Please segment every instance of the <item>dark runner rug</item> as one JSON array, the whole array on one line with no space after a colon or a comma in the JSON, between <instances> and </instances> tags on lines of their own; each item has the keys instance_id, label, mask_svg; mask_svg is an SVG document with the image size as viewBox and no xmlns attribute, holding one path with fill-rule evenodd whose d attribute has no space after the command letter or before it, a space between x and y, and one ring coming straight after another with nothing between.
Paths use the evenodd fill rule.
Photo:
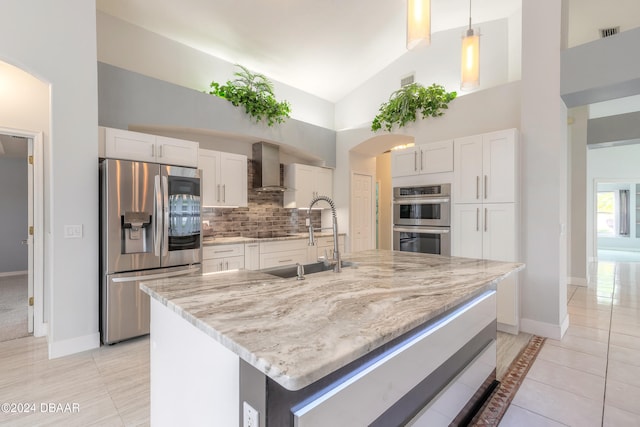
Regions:
<instances>
[{"instance_id":1,"label":"dark runner rug","mask_svg":"<svg viewBox=\"0 0 640 427\"><path fill-rule=\"evenodd\" d=\"M534 335L509 367L507 372L504 376L499 385L471 422L471 426L484 427L493 427L497 426L507 410L510 404L542 347L545 341L545 338Z\"/></svg>"}]
</instances>

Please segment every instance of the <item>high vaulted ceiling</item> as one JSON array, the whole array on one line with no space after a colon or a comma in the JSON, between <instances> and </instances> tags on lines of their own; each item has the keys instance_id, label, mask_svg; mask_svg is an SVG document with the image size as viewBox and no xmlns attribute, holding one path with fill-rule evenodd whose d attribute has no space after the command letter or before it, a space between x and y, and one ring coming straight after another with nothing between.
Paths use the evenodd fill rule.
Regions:
<instances>
[{"instance_id":1,"label":"high vaulted ceiling","mask_svg":"<svg viewBox=\"0 0 640 427\"><path fill-rule=\"evenodd\" d=\"M360 84L405 53L405 28L406 0L182 0L97 0L98 10L232 63L239 63L276 80L334 102L340 99ZM432 33L468 25L469 13L469 0L432 0ZM474 24L509 17L520 8L521 0L473 0L471 12Z\"/></svg>"}]
</instances>

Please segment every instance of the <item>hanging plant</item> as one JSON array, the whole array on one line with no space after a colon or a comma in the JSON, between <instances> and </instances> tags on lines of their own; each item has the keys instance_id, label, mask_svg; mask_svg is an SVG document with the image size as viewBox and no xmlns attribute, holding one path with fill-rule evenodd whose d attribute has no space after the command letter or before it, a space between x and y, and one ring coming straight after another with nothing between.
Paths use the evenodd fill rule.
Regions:
<instances>
[{"instance_id":1,"label":"hanging plant","mask_svg":"<svg viewBox=\"0 0 640 427\"><path fill-rule=\"evenodd\" d=\"M422 118L430 117L438 117L445 113L441 110L448 109L448 103L457 97L457 92L446 92L443 86L435 84L425 87L418 83L411 83L392 93L389 100L381 105L378 114L373 120L371 128L373 132L382 128L390 132L395 124L400 128L411 122L416 122L418 111L422 112Z\"/></svg>"},{"instance_id":2,"label":"hanging plant","mask_svg":"<svg viewBox=\"0 0 640 427\"><path fill-rule=\"evenodd\" d=\"M236 64L241 70L234 73L237 78L232 81L227 81L227 84L222 85L214 81L210 84L211 89L209 94L214 95L227 100L235 106L245 106L245 112L258 122L266 120L268 127L276 123L282 123L285 119L289 117L290 109L290 104L286 101L278 102L275 97L273 90L273 84L264 75L257 73L253 73L243 66Z\"/></svg>"}]
</instances>

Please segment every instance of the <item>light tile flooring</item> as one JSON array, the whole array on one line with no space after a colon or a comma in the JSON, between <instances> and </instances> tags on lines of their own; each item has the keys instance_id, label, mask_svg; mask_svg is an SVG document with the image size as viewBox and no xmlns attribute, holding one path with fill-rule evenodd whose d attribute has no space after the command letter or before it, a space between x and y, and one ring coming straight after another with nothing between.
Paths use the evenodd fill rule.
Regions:
<instances>
[{"instance_id":1,"label":"light tile flooring","mask_svg":"<svg viewBox=\"0 0 640 427\"><path fill-rule=\"evenodd\" d=\"M29 337L0 343L0 426L136 426L149 425L149 339L146 337L62 358L49 360L46 339ZM16 404L7 408L6 403Z\"/></svg>"},{"instance_id":2,"label":"light tile flooring","mask_svg":"<svg viewBox=\"0 0 640 427\"><path fill-rule=\"evenodd\" d=\"M640 263L630 262L602 262L592 265L590 273L591 281L588 287L568 286L568 310L570 318L570 327L561 341L547 339L501 423L500 427L519 426L613 426L617 427L640 426Z\"/></svg>"},{"instance_id":3,"label":"light tile flooring","mask_svg":"<svg viewBox=\"0 0 640 427\"><path fill-rule=\"evenodd\" d=\"M504 427L515 426L640 426L640 263L600 262L590 273L594 282L588 287L569 286L568 296L571 325L562 341L547 340L500 425ZM0 406L0 425L13 426L53 425L76 426L136 426L149 424L149 339L142 338L59 359L48 360L46 339L29 337L0 343L0 403L16 403L8 409L20 410L25 403L36 411L28 413L6 413L6 406ZM73 413L51 412L50 402L57 411L77 403L79 411Z\"/></svg>"}]
</instances>

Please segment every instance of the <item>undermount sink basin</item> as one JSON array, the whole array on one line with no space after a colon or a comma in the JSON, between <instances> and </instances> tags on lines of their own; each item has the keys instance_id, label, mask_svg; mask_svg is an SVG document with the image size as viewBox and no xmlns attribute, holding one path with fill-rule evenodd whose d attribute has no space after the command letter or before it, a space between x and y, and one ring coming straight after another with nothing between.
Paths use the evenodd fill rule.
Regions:
<instances>
[{"instance_id":1,"label":"undermount sink basin","mask_svg":"<svg viewBox=\"0 0 640 427\"><path fill-rule=\"evenodd\" d=\"M290 266L276 267L260 270L261 272L269 274L283 278L291 278L297 276L297 265L288 265ZM305 276L311 274L320 272L333 270L333 266L327 265L320 261L321 262L312 263L303 265L304 271ZM353 262L342 261L342 268L353 266Z\"/></svg>"}]
</instances>

